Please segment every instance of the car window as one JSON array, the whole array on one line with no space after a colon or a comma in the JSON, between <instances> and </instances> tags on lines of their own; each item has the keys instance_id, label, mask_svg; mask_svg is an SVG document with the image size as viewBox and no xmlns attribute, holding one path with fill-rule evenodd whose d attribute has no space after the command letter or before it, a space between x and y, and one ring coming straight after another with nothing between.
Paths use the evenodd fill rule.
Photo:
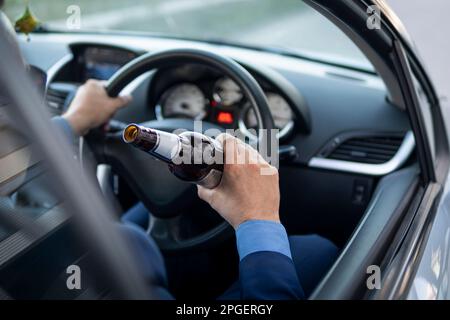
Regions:
<instances>
[{"instance_id":1,"label":"car window","mask_svg":"<svg viewBox=\"0 0 450 320\"><path fill-rule=\"evenodd\" d=\"M311 55L315 58L372 70L372 66L350 39L332 23L300 0L186 0L105 0L101 1L81 0L40 0L31 2L31 10L40 21L45 22L44 26L50 29L56 29L68 32L89 30L142 32L174 37L222 42L277 50L300 55ZM24 2L20 0L6 0L5 9L7 15L13 20L20 16L24 10Z\"/></svg>"}]
</instances>

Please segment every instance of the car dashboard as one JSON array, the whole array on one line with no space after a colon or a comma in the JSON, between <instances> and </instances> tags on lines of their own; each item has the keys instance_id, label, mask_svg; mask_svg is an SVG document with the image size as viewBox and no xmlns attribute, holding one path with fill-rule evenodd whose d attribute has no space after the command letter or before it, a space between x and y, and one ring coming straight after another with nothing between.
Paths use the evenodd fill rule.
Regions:
<instances>
[{"instance_id":1,"label":"car dashboard","mask_svg":"<svg viewBox=\"0 0 450 320\"><path fill-rule=\"evenodd\" d=\"M28 62L47 71L49 79L47 97L50 113L55 116L63 113L77 88L88 78L107 80L123 66L144 53L177 48L194 48L213 51L235 60L253 75L266 94L279 135L281 147L294 148L298 156L280 164L280 186L282 195L281 214L288 231L296 234L319 233L342 245L351 233L364 212L379 179L405 166L413 161L415 147L406 113L389 102L387 90L379 77L373 73L312 60L244 48L191 41L139 36L102 34L50 34L34 34L29 42L22 38L21 47ZM255 119L252 108L236 83L219 72L197 64L187 63L167 66L158 70L151 70L134 80L122 92L132 94L134 99L130 105L117 113L115 119L129 124L169 118L184 118L208 121L226 128L239 129L250 139L254 139Z\"/></svg>"}]
</instances>

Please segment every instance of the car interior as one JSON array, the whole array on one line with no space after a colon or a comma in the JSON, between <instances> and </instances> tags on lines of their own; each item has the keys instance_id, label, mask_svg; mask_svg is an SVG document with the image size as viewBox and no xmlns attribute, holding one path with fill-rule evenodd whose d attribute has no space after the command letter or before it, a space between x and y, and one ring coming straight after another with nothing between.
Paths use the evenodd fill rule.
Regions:
<instances>
[{"instance_id":1,"label":"car interior","mask_svg":"<svg viewBox=\"0 0 450 320\"><path fill-rule=\"evenodd\" d=\"M350 268L348 264L357 263L361 252L366 252L381 233L384 225L393 218L417 180L418 172L414 138L407 113L391 99L389 87L372 66L365 68L330 61L314 55L294 55L275 50L264 50L249 46L157 35L90 32L40 32L32 34L29 42L23 34L18 36L21 51L27 63L44 71L47 85L45 97L50 118L64 113L79 86L89 79L100 79L110 86L114 85L115 75L147 55L165 51L206 52L231 60L246 70L257 82L264 92L275 126L279 130L280 160L281 220L290 235L318 234L332 241L342 253L332 268ZM103 152L97 152L96 132L75 142L77 159L85 164L85 170L97 180L105 198L116 210L117 217L140 201L151 211L150 224L142 226L153 236L162 251L168 275L170 291L177 298L199 298L214 299L238 278L238 259L234 235L215 211L197 197L195 186L172 178L166 167L145 154L139 154L140 162L117 140L101 147ZM44 162L33 154L28 138L2 120L0 135L0 190L2 210L19 209L32 219L46 222L47 231L17 243L20 232L15 226L0 226L0 286L14 299L93 298L97 295L87 289L81 293L69 293L63 290L65 267L76 262L83 265L86 249L74 241L70 215L64 214L54 185L48 182L49 174ZM172 58L129 77L114 90L134 96L131 104L117 113L109 125L111 134L118 133L125 123L143 123L159 128L189 125L184 120L198 120L222 129L240 129L250 141L257 139L251 129L258 129L258 120L248 95L233 75L200 59L180 59ZM177 224L171 241L158 234L158 225ZM37 271L40 280L31 282ZM148 194L141 193L144 187Z\"/></svg>"}]
</instances>

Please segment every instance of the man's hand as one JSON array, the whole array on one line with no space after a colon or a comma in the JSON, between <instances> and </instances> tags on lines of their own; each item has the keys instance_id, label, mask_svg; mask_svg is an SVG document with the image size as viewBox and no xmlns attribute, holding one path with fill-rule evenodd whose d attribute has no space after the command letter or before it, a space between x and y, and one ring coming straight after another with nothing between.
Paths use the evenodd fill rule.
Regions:
<instances>
[{"instance_id":1,"label":"man's hand","mask_svg":"<svg viewBox=\"0 0 450 320\"><path fill-rule=\"evenodd\" d=\"M77 93L68 110L63 116L69 123L74 131L78 135L84 135L90 130L108 122L112 118L116 111L128 104L133 99L129 96L125 96L114 98L109 97L101 81L93 80L88 80L85 84L78 89Z\"/></svg>"},{"instance_id":2,"label":"man's hand","mask_svg":"<svg viewBox=\"0 0 450 320\"><path fill-rule=\"evenodd\" d=\"M236 229L243 223L250 220L265 220L279 222L279 207L280 201L279 182L279 178L277 169L269 165L254 148L229 135L224 134L218 137L218 141L222 141L225 155L225 162L224 171L221 183L217 188L211 190L198 186L198 193L199 197L207 202L220 214ZM241 164L237 159L245 155L245 163Z\"/></svg>"}]
</instances>

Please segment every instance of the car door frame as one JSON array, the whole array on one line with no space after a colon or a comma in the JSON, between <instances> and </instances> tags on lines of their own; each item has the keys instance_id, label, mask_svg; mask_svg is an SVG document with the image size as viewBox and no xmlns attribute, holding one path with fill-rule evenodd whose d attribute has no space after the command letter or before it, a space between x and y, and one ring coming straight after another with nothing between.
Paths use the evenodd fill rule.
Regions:
<instances>
[{"instance_id":1,"label":"car door frame","mask_svg":"<svg viewBox=\"0 0 450 320\"><path fill-rule=\"evenodd\" d=\"M379 239L387 243L376 246L379 249L368 252L365 261L370 261L369 265L379 267L382 286L369 289L366 282L370 274L355 275L353 281L357 282L336 294L333 290L333 286L327 286L326 282L331 278L332 269L310 298L331 299L365 298L370 299L385 299L406 298L410 289L430 233L431 227L438 211L438 206L443 194L443 186L447 179L449 164L449 148L446 131L439 100L433 85L403 26L398 18L383 0L344 0L340 1L316 0L303 0L331 21L345 33L361 50L371 62L387 86L391 103L405 110L408 114L416 142L417 157L420 167L421 176L420 183L407 200L407 206L402 209L402 218L391 234ZM414 86L413 77L419 82L429 102L433 133L425 125L423 108L420 104L417 92ZM373 5L379 10L380 29L369 29L367 23L369 14L373 14ZM362 286L368 289L361 291ZM338 280L340 275L334 275Z\"/></svg>"},{"instance_id":2,"label":"car door frame","mask_svg":"<svg viewBox=\"0 0 450 320\"><path fill-rule=\"evenodd\" d=\"M428 138L429 133L424 122L423 108L418 101L418 96L413 83L413 74L418 70L412 66L411 59L402 45L397 41L394 45L398 71L408 101L408 110L413 129L416 131L416 141L421 140L417 145L417 151L422 170L423 193L417 196L420 201L415 209L410 211L399 228L402 232L398 233L389 253L385 257L382 263L384 272L382 285L379 291L367 292L367 297L375 299L405 299L409 297L426 247L428 243L434 222L440 211L440 206L445 198L444 187L448 179L449 151L447 138L446 131L439 101L430 108L433 123L432 134L435 139L430 140L434 143L434 157ZM426 82L418 77L419 82L425 90Z\"/></svg>"}]
</instances>

